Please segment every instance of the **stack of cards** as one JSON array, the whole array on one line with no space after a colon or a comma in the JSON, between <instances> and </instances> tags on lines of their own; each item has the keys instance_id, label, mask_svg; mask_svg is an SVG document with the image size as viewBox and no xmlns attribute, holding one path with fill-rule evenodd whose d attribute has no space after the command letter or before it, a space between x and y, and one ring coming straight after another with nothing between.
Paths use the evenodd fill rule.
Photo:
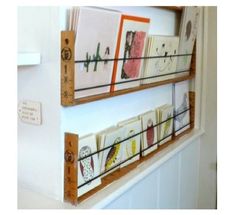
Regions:
<instances>
[{"instance_id":1,"label":"stack of cards","mask_svg":"<svg viewBox=\"0 0 236 215\"><path fill-rule=\"evenodd\" d=\"M184 111L188 109L189 109L189 81L184 81L175 84L175 99L174 97L175 103L175 121L174 119L175 125L175 135L177 135L181 133L190 127L190 125L188 125L190 122L190 111Z\"/></svg>"},{"instance_id":2,"label":"stack of cards","mask_svg":"<svg viewBox=\"0 0 236 215\"><path fill-rule=\"evenodd\" d=\"M137 117L118 123L118 126L124 128L124 138L131 138L124 142L123 147L123 152L122 161L128 160L126 162L121 165L121 167L127 166L127 165L136 161L137 160L139 160L140 156L139 151L140 153L141 134L135 136L135 134L136 134L140 133L142 129L141 126L141 120L138 119L138 117ZM132 158L129 160L127 159Z\"/></svg>"},{"instance_id":3,"label":"stack of cards","mask_svg":"<svg viewBox=\"0 0 236 215\"><path fill-rule=\"evenodd\" d=\"M167 142L172 139L172 135L171 135L173 131L173 117L174 107L171 105L166 104L158 108L157 109L157 115L158 123L162 123L158 126L159 142L160 140L159 145L161 145Z\"/></svg>"},{"instance_id":4,"label":"stack of cards","mask_svg":"<svg viewBox=\"0 0 236 215\"><path fill-rule=\"evenodd\" d=\"M142 150L147 149L141 153L143 154L141 155L145 156L153 151L157 149L157 129L156 125L157 123L156 116L156 112L154 111L149 111L145 113L140 115L140 117L142 124L142 128L143 132L145 129L146 131L142 133L142 141L141 148Z\"/></svg>"},{"instance_id":5,"label":"stack of cards","mask_svg":"<svg viewBox=\"0 0 236 215\"><path fill-rule=\"evenodd\" d=\"M75 31L76 36L75 41L75 60L80 60L86 62L75 64L75 89L80 89L99 85L110 84L112 76L114 61L98 61L104 59L113 59L115 55L115 51L117 42L117 38L120 22L121 13L116 11L91 7L74 7L70 12L70 21L69 26L71 30ZM75 92L75 99L92 95L98 94L105 93L110 91L110 85L107 86Z\"/></svg>"},{"instance_id":6,"label":"stack of cards","mask_svg":"<svg viewBox=\"0 0 236 215\"><path fill-rule=\"evenodd\" d=\"M200 10L199 12L199 7L184 7L184 10L182 14L180 28L180 35L179 50L179 54L192 54L194 45L196 39L198 27L199 18ZM186 56L178 57L177 66L177 71L181 71L188 70L190 69L192 56L190 55L191 56ZM182 73L177 76L180 76L184 74L186 75L186 73Z\"/></svg>"},{"instance_id":7,"label":"stack of cards","mask_svg":"<svg viewBox=\"0 0 236 215\"><path fill-rule=\"evenodd\" d=\"M143 77L145 78L155 76L160 76L160 77L144 79L142 83L145 84L156 82L168 79L175 78L175 74L173 74L176 70L177 57L167 57L173 55L177 55L179 42L179 37L169 36L159 36L153 35L148 37L148 43L146 48L146 52L145 56L149 57L153 57L157 56L162 58L155 58L145 59L144 68L144 72ZM169 74L171 75L166 75Z\"/></svg>"},{"instance_id":8,"label":"stack of cards","mask_svg":"<svg viewBox=\"0 0 236 215\"><path fill-rule=\"evenodd\" d=\"M115 61L112 79L112 83L121 82L138 79L141 77L142 68L143 64L143 59L125 59L128 58L139 58L144 56L145 45L148 34L150 20L147 18L133 16L123 15L122 14L118 38L115 58L124 58L123 60ZM140 84L140 80L136 81L130 82L111 86L111 92L123 89L139 86Z\"/></svg>"},{"instance_id":9,"label":"stack of cards","mask_svg":"<svg viewBox=\"0 0 236 215\"><path fill-rule=\"evenodd\" d=\"M124 142L120 143L117 143L124 139L124 132L123 127L115 127L103 132L103 133L98 134L101 136L97 138L100 139L99 147L100 149L105 148L109 146L111 146L111 147L101 152L99 156L100 156L101 166L101 173L109 170L112 169L112 170L108 172L108 174L112 172L118 168L119 168L119 164L122 160L123 148ZM104 174L103 178L106 174Z\"/></svg>"}]
</instances>

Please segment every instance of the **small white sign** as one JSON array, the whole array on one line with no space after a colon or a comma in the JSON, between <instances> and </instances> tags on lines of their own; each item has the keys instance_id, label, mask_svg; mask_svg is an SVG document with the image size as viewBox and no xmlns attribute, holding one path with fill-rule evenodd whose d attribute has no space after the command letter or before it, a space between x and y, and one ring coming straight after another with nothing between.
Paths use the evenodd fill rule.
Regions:
<instances>
[{"instance_id":1,"label":"small white sign","mask_svg":"<svg viewBox=\"0 0 236 215\"><path fill-rule=\"evenodd\" d=\"M26 101L20 101L18 105L18 112L19 118L20 118L22 122L38 125L40 125L42 121L41 112L41 104L40 102Z\"/></svg>"}]
</instances>

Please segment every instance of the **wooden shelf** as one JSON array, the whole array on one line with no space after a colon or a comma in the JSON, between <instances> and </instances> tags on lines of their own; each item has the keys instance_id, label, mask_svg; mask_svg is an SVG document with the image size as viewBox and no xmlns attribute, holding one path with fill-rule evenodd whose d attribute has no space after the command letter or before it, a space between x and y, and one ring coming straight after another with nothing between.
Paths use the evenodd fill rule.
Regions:
<instances>
[{"instance_id":1,"label":"wooden shelf","mask_svg":"<svg viewBox=\"0 0 236 215\"><path fill-rule=\"evenodd\" d=\"M159 8L173 11L178 12L182 12L184 7L182 6L153 6Z\"/></svg>"},{"instance_id":2,"label":"wooden shelf","mask_svg":"<svg viewBox=\"0 0 236 215\"><path fill-rule=\"evenodd\" d=\"M93 195L97 192L101 190L116 180L118 180L125 175L136 168L139 165L157 154L164 149L173 144L181 137L192 131L192 126L177 136L173 135L171 140L160 146L156 150L145 156L140 156L140 159L122 168L120 168L113 172L101 178L101 184L95 188L86 193L79 197L78 197L77 185L78 181L77 177L78 167L77 157L78 151L79 139L77 134L65 133L65 146L64 177L64 200L73 204L76 205L81 202Z\"/></svg>"},{"instance_id":3,"label":"wooden shelf","mask_svg":"<svg viewBox=\"0 0 236 215\"><path fill-rule=\"evenodd\" d=\"M140 157L140 159L131 164L130 164L127 166L119 169L102 178L101 181L101 185L100 185L92 190L79 197L78 198L78 203L80 203L91 196L97 192L101 190L116 180L118 180L125 175L136 168L137 166L154 156L158 154L158 153L172 144L173 144L177 141L176 140L183 136L192 131L192 129L190 128L188 129L176 137L162 145L157 148L157 149L146 156L144 157Z\"/></svg>"},{"instance_id":4,"label":"wooden shelf","mask_svg":"<svg viewBox=\"0 0 236 215\"><path fill-rule=\"evenodd\" d=\"M116 91L111 93L107 93L96 95L91 96L83 98L75 99L73 105L76 105L83 104L91 102L96 101L113 97L127 94L131 93L136 92L147 89L168 84L180 82L186 80L190 80L194 78L196 76L193 74L189 75L187 75L179 77L172 79L170 79L154 83L147 84L136 87L123 90Z\"/></svg>"},{"instance_id":5,"label":"wooden shelf","mask_svg":"<svg viewBox=\"0 0 236 215\"><path fill-rule=\"evenodd\" d=\"M189 92L190 98L190 108L191 106L190 115L190 127L176 137L174 133L171 140L160 146L156 150L145 156L140 156L140 159L103 177L101 179L101 185L93 189L79 197L77 197L78 193L76 188L78 187L77 180L78 164L77 159L79 140L79 134L65 133L65 149L64 180L65 184L64 185L64 199L72 204L76 204L88 198L97 192L104 188L111 183L125 175L134 169L139 165L157 154L164 149L170 145L175 143L178 139L188 133L194 129L195 95L196 94L192 91ZM68 167L69 169L71 171L68 171Z\"/></svg>"},{"instance_id":6,"label":"wooden shelf","mask_svg":"<svg viewBox=\"0 0 236 215\"><path fill-rule=\"evenodd\" d=\"M147 89L168 84L175 83L187 80L191 80L195 78L196 62L196 42L194 47L191 65L191 69L190 74L182 76L179 75L178 77L154 83L142 85L137 87L131 88L110 93L105 93L97 95L87 96L89 97L79 98L75 99L74 82L74 68L75 70L74 61L74 31L62 31L61 34L61 105L65 107L83 104L96 101L126 94L136 92ZM168 6L155 6L155 7L182 12L184 7Z\"/></svg>"}]
</instances>

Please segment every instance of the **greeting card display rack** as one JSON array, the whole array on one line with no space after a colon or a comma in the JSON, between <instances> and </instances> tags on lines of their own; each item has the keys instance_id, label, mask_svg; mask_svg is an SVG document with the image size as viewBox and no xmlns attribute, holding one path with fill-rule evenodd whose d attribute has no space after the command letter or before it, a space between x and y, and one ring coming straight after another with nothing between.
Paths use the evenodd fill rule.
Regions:
<instances>
[{"instance_id":1,"label":"greeting card display rack","mask_svg":"<svg viewBox=\"0 0 236 215\"><path fill-rule=\"evenodd\" d=\"M64 200L69 202L75 205L84 200L105 187L109 184L118 179L137 167L141 163L149 159L168 146L176 141L180 137L191 131L194 127L195 109L195 92L191 91L189 93L189 107L181 113L176 114L172 117L162 122L156 124L155 127L159 126L163 123L170 119L174 119L178 115L188 111L190 112L190 123L182 127L191 126L186 130L177 136L175 134L175 128L172 133L161 140L159 140L154 144L158 145L162 140L172 136L172 139L164 144L159 146L157 149L144 157L140 155L140 159L103 177L99 186L86 193L78 198L78 189L95 179L107 173L107 172L103 172L96 176L90 181L78 186L78 162L81 160L112 147L113 145L95 152L81 159L78 159L79 134L65 133L64 138L65 147L64 150ZM83 98L75 99L74 96L76 90L74 88L74 73L75 63L86 62L83 60L75 61L74 56L74 47L75 37L73 31L63 31L61 34L61 106L72 106L99 100L130 93L172 83L173 84L186 80L191 80L195 78L196 64L196 42L193 50L190 70L186 71L178 71L171 74L187 73L187 75L153 83L147 84L132 88L98 95L90 96ZM138 59L156 58L165 57L179 57L191 54L178 54L180 55L166 56L158 56L135 58ZM178 12L182 12L182 7L160 7L162 8ZM104 85L100 86L92 86L81 90L85 90L94 88L103 87ZM133 136L132 136L114 144L120 144ZM135 155L123 161L119 165L130 160ZM104 59L98 61L113 60L123 60L121 59ZM144 130L134 136L141 135L146 130ZM154 78L160 76L151 76L144 79ZM117 85L121 83L113 83ZM143 149L143 151L147 150L148 149ZM108 172L113 169L112 167ZM125 59L131 59L130 57ZM142 81L144 78L140 78ZM139 152L141 155L142 151ZM112 84L108 84L107 86Z\"/></svg>"}]
</instances>

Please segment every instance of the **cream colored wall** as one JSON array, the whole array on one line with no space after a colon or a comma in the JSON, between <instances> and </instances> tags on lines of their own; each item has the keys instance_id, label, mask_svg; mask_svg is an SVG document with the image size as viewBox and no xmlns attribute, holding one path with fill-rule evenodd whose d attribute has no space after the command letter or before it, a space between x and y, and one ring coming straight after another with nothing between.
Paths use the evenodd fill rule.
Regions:
<instances>
[{"instance_id":1,"label":"cream colored wall","mask_svg":"<svg viewBox=\"0 0 236 215\"><path fill-rule=\"evenodd\" d=\"M204 43L206 52L206 56L204 56L204 71L206 75L202 76L205 78L206 85L205 98L205 112L203 120L203 124L205 124L205 134L201 137L200 154L199 185L198 208L216 208L216 184L217 150L217 7L206 7L204 12L205 28L206 41Z\"/></svg>"}]
</instances>

